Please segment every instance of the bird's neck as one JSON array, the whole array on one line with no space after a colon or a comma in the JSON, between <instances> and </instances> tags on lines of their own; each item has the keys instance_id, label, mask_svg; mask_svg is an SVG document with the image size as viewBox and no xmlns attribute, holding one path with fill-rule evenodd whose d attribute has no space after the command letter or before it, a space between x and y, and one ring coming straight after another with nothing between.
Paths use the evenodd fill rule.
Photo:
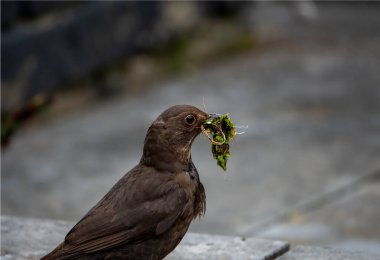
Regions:
<instances>
[{"instance_id":1,"label":"bird's neck","mask_svg":"<svg viewBox=\"0 0 380 260\"><path fill-rule=\"evenodd\" d=\"M146 166L153 167L159 171L179 172L188 169L191 158L190 150L191 148L191 143L185 145L181 145L176 143L172 143L168 142L166 138L161 138L157 135L153 134L151 130L147 135L145 139L143 153L140 163L141 164Z\"/></svg>"}]
</instances>

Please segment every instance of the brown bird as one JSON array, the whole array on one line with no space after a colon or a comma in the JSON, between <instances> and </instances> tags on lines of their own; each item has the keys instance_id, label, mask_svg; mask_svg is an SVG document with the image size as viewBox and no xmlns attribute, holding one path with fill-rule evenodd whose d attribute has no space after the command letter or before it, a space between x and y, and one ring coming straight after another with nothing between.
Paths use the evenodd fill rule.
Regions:
<instances>
[{"instance_id":1,"label":"brown bird","mask_svg":"<svg viewBox=\"0 0 380 260\"><path fill-rule=\"evenodd\" d=\"M155 120L149 128L145 138L143 153L140 163L120 179L111 189L68 233L63 242L50 253L41 259L45 260L57 259L162 259L170 253L179 243L187 231L192 220L203 215L205 211L205 192L197 171L192 161L190 152L193 141L201 131L200 127L209 115L193 106L185 105L177 105L166 110Z\"/></svg>"}]
</instances>

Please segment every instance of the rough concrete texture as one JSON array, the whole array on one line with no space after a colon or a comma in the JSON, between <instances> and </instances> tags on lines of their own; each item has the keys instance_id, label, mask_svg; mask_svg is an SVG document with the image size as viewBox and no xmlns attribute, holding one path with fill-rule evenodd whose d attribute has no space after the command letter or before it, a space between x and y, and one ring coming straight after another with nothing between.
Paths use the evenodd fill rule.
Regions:
<instances>
[{"instance_id":1,"label":"rough concrete texture","mask_svg":"<svg viewBox=\"0 0 380 260\"><path fill-rule=\"evenodd\" d=\"M337 249L348 251L352 250L370 253L380 258L380 248L379 243L380 233L375 223L379 220L378 208L376 206L380 200L380 183L378 179L360 186L325 206L318 209L312 212L299 212L290 215L281 222L274 224L257 236L274 239L289 239L290 244L309 244L330 245ZM379 173L377 177L380 177Z\"/></svg>"},{"instance_id":2,"label":"rough concrete texture","mask_svg":"<svg viewBox=\"0 0 380 260\"><path fill-rule=\"evenodd\" d=\"M288 253L278 259L281 260L302 260L306 259L311 260L378 260L379 257L370 254L366 252L351 252L335 250L327 247L321 247L301 246L297 246Z\"/></svg>"},{"instance_id":3,"label":"rough concrete texture","mask_svg":"<svg viewBox=\"0 0 380 260\"><path fill-rule=\"evenodd\" d=\"M21 131L2 155L2 212L7 214L72 220L79 220L111 187L119 178L139 161L145 133L149 125L159 113L171 105L185 103L202 107L202 96L209 112L230 113L236 124L249 126L245 134L238 136L231 148L232 156L228 163L227 174L218 169L210 151L210 144L200 136L193 145L192 155L207 193L207 211L205 217L191 226L191 231L207 233L235 235L256 235L282 222L284 214L296 218L301 204L312 213L341 197L328 195L346 186L347 193L361 191L370 181L355 185L362 177L380 168L380 73L380 20L379 9L359 5L348 9L325 4L316 19L292 24L291 31L299 36L296 41L285 41L235 58L197 72L191 75L162 82L145 91L117 98L37 126L30 126ZM319 245L321 232L334 232L334 244L345 241L370 241L379 248L380 243L379 230L380 209L370 200L357 198L356 209L351 209L354 197L347 196L345 203L340 204L342 212L351 212L343 216L335 213L335 206L322 213L318 213L306 229L306 242ZM336 231L332 223L342 223L342 229L349 228L351 221L361 224L351 232ZM299 222L295 221L295 230L291 225L286 240L291 240ZM378 196L375 189L369 189L366 196L373 198ZM275 13L275 18L282 23L282 16ZM315 198L321 198L323 203L315 204Z\"/></svg>"},{"instance_id":4,"label":"rough concrete texture","mask_svg":"<svg viewBox=\"0 0 380 260\"><path fill-rule=\"evenodd\" d=\"M54 221L38 219L22 218L3 216L1 218L1 233L2 237L1 248L1 259L13 260L20 259L38 259L51 250L62 241L65 235L73 225L73 223L61 221ZM238 237L218 236L195 234L187 234L179 246L166 259L174 260L183 259L207 259L212 260L227 259L251 259L256 260L267 259L269 260L285 253L288 249L288 244L285 242L251 238L247 239L243 239Z\"/></svg>"}]
</instances>

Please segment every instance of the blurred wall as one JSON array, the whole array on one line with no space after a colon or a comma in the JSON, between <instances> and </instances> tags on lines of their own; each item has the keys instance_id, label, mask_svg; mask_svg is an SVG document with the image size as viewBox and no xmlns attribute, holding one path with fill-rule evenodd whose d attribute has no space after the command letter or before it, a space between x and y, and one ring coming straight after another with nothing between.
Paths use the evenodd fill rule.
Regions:
<instances>
[{"instance_id":1,"label":"blurred wall","mask_svg":"<svg viewBox=\"0 0 380 260\"><path fill-rule=\"evenodd\" d=\"M74 82L95 74L104 69L138 52L155 49L179 33L185 33L197 24L201 23L205 17L221 16L236 13L243 9L245 3L223 2L135 2L108 1L84 2L69 2L16 1L12 2L2 2L2 45L1 49L2 59L2 109L11 110L23 103L27 102L38 93L51 93Z\"/></svg>"}]
</instances>

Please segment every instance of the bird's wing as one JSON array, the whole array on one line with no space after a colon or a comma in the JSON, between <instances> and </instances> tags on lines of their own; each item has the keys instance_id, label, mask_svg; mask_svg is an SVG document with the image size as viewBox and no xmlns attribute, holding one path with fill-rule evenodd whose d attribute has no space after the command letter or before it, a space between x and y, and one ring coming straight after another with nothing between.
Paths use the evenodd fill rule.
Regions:
<instances>
[{"instance_id":1,"label":"bird's wing","mask_svg":"<svg viewBox=\"0 0 380 260\"><path fill-rule=\"evenodd\" d=\"M190 206L185 193L178 184L173 181L162 179L156 176L147 175L147 178L137 178L133 179L133 175L128 181L121 179L101 201L81 220L80 220L66 236L62 253L66 255L90 253L114 247L122 244L126 244L145 240L152 236L162 234L170 227L186 208Z\"/></svg>"}]
</instances>

